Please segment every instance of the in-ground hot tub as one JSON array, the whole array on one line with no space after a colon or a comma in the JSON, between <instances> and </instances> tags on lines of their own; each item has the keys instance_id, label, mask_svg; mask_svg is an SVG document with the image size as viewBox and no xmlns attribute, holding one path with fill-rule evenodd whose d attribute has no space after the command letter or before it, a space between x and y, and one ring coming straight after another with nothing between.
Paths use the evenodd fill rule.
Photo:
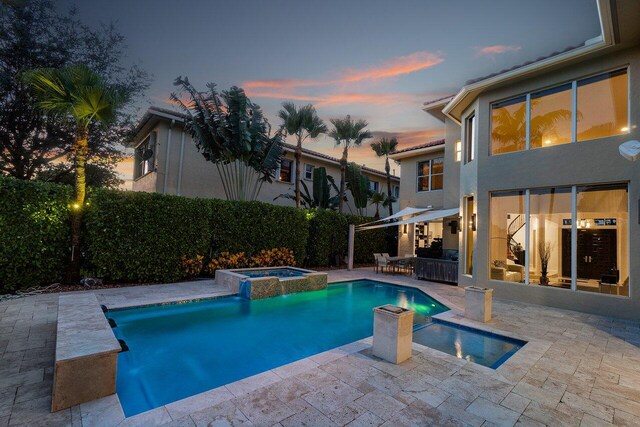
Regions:
<instances>
[{"instance_id":1,"label":"in-ground hot tub","mask_svg":"<svg viewBox=\"0 0 640 427\"><path fill-rule=\"evenodd\" d=\"M218 270L215 274L216 282L224 285L240 296L249 299L259 299L294 293L327 289L327 273L287 266L285 267L273 267Z\"/></svg>"}]
</instances>

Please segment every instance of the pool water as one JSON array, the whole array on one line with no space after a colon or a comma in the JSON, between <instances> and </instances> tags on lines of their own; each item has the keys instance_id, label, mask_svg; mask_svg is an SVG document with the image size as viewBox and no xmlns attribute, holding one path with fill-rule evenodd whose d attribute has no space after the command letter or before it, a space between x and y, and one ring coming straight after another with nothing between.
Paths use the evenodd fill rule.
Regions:
<instances>
[{"instance_id":1,"label":"pool water","mask_svg":"<svg viewBox=\"0 0 640 427\"><path fill-rule=\"evenodd\" d=\"M118 355L117 392L126 415L130 416L321 352L371 336L373 329L373 308L385 304L393 304L416 310L415 323L424 324L430 321L429 316L446 311L447 307L416 289L367 280L361 280L330 285L324 290L286 295L260 300L246 300L236 296L196 302L111 311L106 315L116 321L115 335L126 342L129 350Z\"/></svg>"},{"instance_id":2,"label":"pool water","mask_svg":"<svg viewBox=\"0 0 640 427\"><path fill-rule=\"evenodd\" d=\"M517 351L527 342L468 327L434 319L434 321L414 331L413 340L415 342L472 362L495 369L503 363Z\"/></svg>"},{"instance_id":3,"label":"pool water","mask_svg":"<svg viewBox=\"0 0 640 427\"><path fill-rule=\"evenodd\" d=\"M280 269L255 270L241 271L237 271L238 274L241 274L251 278L258 277L276 277L280 278L295 277L300 277L304 276L305 272L298 270L287 268Z\"/></svg>"}]
</instances>

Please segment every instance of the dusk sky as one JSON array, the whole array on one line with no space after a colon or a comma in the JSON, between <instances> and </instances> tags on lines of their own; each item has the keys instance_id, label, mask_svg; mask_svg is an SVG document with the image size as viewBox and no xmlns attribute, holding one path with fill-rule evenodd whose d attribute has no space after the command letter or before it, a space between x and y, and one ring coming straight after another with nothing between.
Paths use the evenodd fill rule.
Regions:
<instances>
[{"instance_id":1,"label":"dusk sky","mask_svg":"<svg viewBox=\"0 0 640 427\"><path fill-rule=\"evenodd\" d=\"M398 136L402 148L442 137L442 124L422 111L422 102L457 92L466 80L491 73L585 41L600 34L595 0L505 0L391 1L387 0L347 1L246 1L140 1L122 0L73 2L64 0L58 3L62 11L77 3L81 19L91 25L113 21L128 42L127 60L140 65L154 76L146 98L139 101L142 107L153 105L171 108L167 101L176 76L187 76L196 87L204 89L205 82L216 82L222 90L234 84L244 87L251 99L262 107L272 124L280 124L275 115L283 101L290 100L300 104L313 103L324 120L349 114L366 119L377 136ZM384 162L376 158L368 145L371 139L362 148L351 150L350 159L380 169ZM339 156L330 138L322 137L305 145L310 149Z\"/></svg>"}]
</instances>

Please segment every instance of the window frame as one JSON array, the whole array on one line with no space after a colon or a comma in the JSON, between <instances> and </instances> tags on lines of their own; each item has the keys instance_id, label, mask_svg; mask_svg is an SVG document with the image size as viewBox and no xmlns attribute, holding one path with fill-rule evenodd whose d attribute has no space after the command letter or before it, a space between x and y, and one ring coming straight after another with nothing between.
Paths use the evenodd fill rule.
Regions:
<instances>
[{"instance_id":1,"label":"window frame","mask_svg":"<svg viewBox=\"0 0 640 427\"><path fill-rule=\"evenodd\" d=\"M294 182L294 160L286 159L287 158L282 158L279 163L277 170L277 182L288 184L290 184ZM284 161L289 163L289 181L282 180L281 178L282 166L282 162Z\"/></svg>"},{"instance_id":2,"label":"window frame","mask_svg":"<svg viewBox=\"0 0 640 427\"><path fill-rule=\"evenodd\" d=\"M416 181L416 192L420 193L424 192L441 191L444 189L444 157L438 157L429 159L417 162ZM442 188L433 189L433 176L436 175L442 176L442 180L443 184ZM442 173L433 174L433 161L439 160L442 164ZM428 190L420 190L420 178L424 178L428 176ZM421 164L429 163L429 171L428 175L420 175L421 168Z\"/></svg>"},{"instance_id":3,"label":"window frame","mask_svg":"<svg viewBox=\"0 0 640 427\"><path fill-rule=\"evenodd\" d=\"M314 165L307 163L304 166L304 179L308 181L312 181L313 179L313 174L315 169L315 165ZM307 169L309 167L311 168L309 172ZM310 171L310 176L307 176L307 175Z\"/></svg>"},{"instance_id":4,"label":"window frame","mask_svg":"<svg viewBox=\"0 0 640 427\"><path fill-rule=\"evenodd\" d=\"M489 105L489 113L490 121L489 125L488 152L488 156L496 156L505 155L570 144L582 143L596 140L624 135L629 135L631 130L631 81L630 64L622 65L571 79L540 88L537 88L529 91L490 102ZM627 129L625 132L613 135L590 139L578 140L577 129L577 119L578 101L577 97L578 83L585 80L591 79L618 72L624 72L627 78L627 88L626 92L627 100ZM549 146L531 147L530 142L531 103L532 95L542 92L549 91L566 85L571 85L571 96L572 100L571 111L571 141L561 144L554 144ZM494 154L492 151L492 136L493 122L492 118L494 105L510 101L521 97L526 97L526 112L525 116L526 136L525 134L526 144L524 149L520 150Z\"/></svg>"},{"instance_id":5,"label":"window frame","mask_svg":"<svg viewBox=\"0 0 640 427\"><path fill-rule=\"evenodd\" d=\"M136 171L135 170L136 175L135 180L143 177L153 172L157 171L156 153L156 149L157 133L154 131L152 131L143 138L141 143L137 145L135 149L134 158L136 161L135 167ZM138 155L140 152L142 146L147 146L146 150L147 149L153 150L153 155L152 159L147 160L143 160L140 156L138 161ZM145 168L145 164L149 168L147 169ZM149 160L153 160L150 164Z\"/></svg>"},{"instance_id":6,"label":"window frame","mask_svg":"<svg viewBox=\"0 0 640 427\"><path fill-rule=\"evenodd\" d=\"M477 119L476 112L472 111L465 119L465 130L464 147L463 154L464 160L464 164L467 164L475 160L475 152L477 148Z\"/></svg>"}]
</instances>

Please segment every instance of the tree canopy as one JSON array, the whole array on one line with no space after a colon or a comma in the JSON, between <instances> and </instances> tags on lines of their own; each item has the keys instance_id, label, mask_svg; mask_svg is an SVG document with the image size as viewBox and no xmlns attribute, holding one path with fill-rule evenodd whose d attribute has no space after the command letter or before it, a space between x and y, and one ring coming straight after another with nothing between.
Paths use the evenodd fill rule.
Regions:
<instances>
[{"instance_id":1,"label":"tree canopy","mask_svg":"<svg viewBox=\"0 0 640 427\"><path fill-rule=\"evenodd\" d=\"M33 94L21 76L26 70L46 68L62 68L82 63L95 72L108 84L117 88L129 101L116 111L114 119L108 127L93 123L89 125L90 147L88 156L87 179L92 185L115 187L121 183L115 169L123 157L122 147L129 141L137 113L133 100L143 95L149 84L149 75L138 66L124 67L125 39L112 24L91 28L81 22L73 8L67 13L57 13L51 0L29 0L0 4L0 144L0 173L22 179L42 179L66 183L73 171L73 160L70 156L76 128L74 118L51 115L39 108Z\"/></svg>"}]
</instances>

